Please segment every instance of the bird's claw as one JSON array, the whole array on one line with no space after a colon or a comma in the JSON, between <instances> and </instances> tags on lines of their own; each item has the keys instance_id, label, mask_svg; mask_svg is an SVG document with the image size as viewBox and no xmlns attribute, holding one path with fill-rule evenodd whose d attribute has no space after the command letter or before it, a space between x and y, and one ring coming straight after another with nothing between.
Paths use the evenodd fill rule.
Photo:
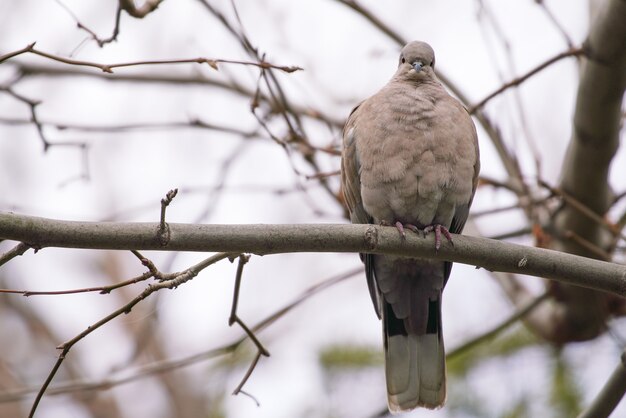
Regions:
<instances>
[{"instance_id":1,"label":"bird's claw","mask_svg":"<svg viewBox=\"0 0 626 418\"><path fill-rule=\"evenodd\" d=\"M401 237L401 238L405 239L406 237L405 229L408 229L416 233L420 231L418 227L412 224L407 223L405 224L399 221L397 221L393 224L392 224L387 221L381 221L380 225L387 226L394 226L398 231Z\"/></svg>"},{"instance_id":2,"label":"bird's claw","mask_svg":"<svg viewBox=\"0 0 626 418\"><path fill-rule=\"evenodd\" d=\"M403 239L407 238L406 237L406 236L403 225L401 222L397 221L395 222L395 226L398 231Z\"/></svg>"},{"instance_id":3,"label":"bird's claw","mask_svg":"<svg viewBox=\"0 0 626 418\"><path fill-rule=\"evenodd\" d=\"M435 248L437 252L441 246L441 234L445 237L450 244L454 246L454 243L451 235L447 228L442 225L438 224L434 224L427 226L423 229L424 237L429 233L434 231L435 235Z\"/></svg>"}]
</instances>

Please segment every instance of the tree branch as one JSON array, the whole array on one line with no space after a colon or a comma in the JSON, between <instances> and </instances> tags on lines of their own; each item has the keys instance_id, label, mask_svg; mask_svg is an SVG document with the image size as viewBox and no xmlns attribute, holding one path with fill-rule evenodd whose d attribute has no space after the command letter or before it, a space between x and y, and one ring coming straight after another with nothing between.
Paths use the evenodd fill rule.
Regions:
<instances>
[{"instance_id":1,"label":"tree branch","mask_svg":"<svg viewBox=\"0 0 626 418\"><path fill-rule=\"evenodd\" d=\"M163 0L148 0L144 1L141 7L137 7L134 0L119 0L119 6L124 10L131 16L139 19L143 18L155 10Z\"/></svg>"},{"instance_id":2,"label":"tree branch","mask_svg":"<svg viewBox=\"0 0 626 418\"><path fill-rule=\"evenodd\" d=\"M545 292L528 302L523 306L517 309L507 318L497 324L492 328L467 341L460 346L453 349L446 354L446 359L450 360L460 355L489 340L519 321L523 319L538 306L549 298L550 296L549 292Z\"/></svg>"},{"instance_id":3,"label":"tree branch","mask_svg":"<svg viewBox=\"0 0 626 418\"><path fill-rule=\"evenodd\" d=\"M567 51L560 53L540 64L523 75L515 78L512 80L506 83L469 108L468 111L471 114L475 113L477 109L481 108L489 101L498 95L510 88L518 86L534 75L540 72L551 65L567 57L584 55L584 48L569 48Z\"/></svg>"},{"instance_id":4,"label":"tree branch","mask_svg":"<svg viewBox=\"0 0 626 418\"><path fill-rule=\"evenodd\" d=\"M626 0L608 0L600 2L601 6L591 25L588 38L584 43L585 52L577 94L572 130L573 134L564 159L559 190L596 214L600 219L606 215L612 204L614 194L609 181L610 167L618 149L622 119L622 105L626 84L626 13ZM606 323L611 316L620 313L624 306L624 300L614 300L604 294L598 294L587 290L550 282L551 289L559 298L550 321L556 333L547 338L558 343L593 339L606 330ZM610 256L607 250L612 248L615 231L609 232L604 223L590 221L588 214L583 212L570 201L555 214L551 228L554 233L551 249L593 258Z\"/></svg>"},{"instance_id":5,"label":"tree branch","mask_svg":"<svg viewBox=\"0 0 626 418\"><path fill-rule=\"evenodd\" d=\"M82 77L95 78L112 82L148 83L153 84L170 84L195 87L196 86L218 88L248 98L255 96L255 90L248 87L234 80L226 81L206 77L202 75L178 75L171 72L157 74L153 73L133 74L117 72L113 74L102 72L96 72L72 66L41 65L19 61L12 61L11 64L16 66L18 72L24 77ZM318 109L293 104L291 107L294 112L307 117L324 122L333 127L341 129L345 121L333 115L328 115ZM269 106L271 112L278 113L281 109L266 95L262 93L258 97Z\"/></svg>"},{"instance_id":6,"label":"tree branch","mask_svg":"<svg viewBox=\"0 0 626 418\"><path fill-rule=\"evenodd\" d=\"M125 374L119 371L114 372L112 376L101 380L78 380L63 382L49 388L46 393L49 396L81 391L108 390L116 386L128 383L157 374L168 372L206 361L215 357L231 353L237 349L240 345L248 339L248 334L245 334L236 340L218 347L180 358L171 360L157 361L143 365L130 374ZM333 276L308 288L292 301L258 322L251 329L252 333L261 331L318 293L328 288L353 277L362 272L360 267ZM16 389L0 391L0 403L15 402L23 399L30 394L37 393L41 388L37 386L32 386Z\"/></svg>"},{"instance_id":7,"label":"tree branch","mask_svg":"<svg viewBox=\"0 0 626 418\"><path fill-rule=\"evenodd\" d=\"M129 313L133 307L157 291L164 289L174 289L194 278L205 268L223 259L238 255L227 253L218 253L181 272L177 273L175 277L161 280L161 283L148 285L144 290L129 302L98 321L94 323L73 338L63 343L56 348L61 350L56 362L39 391L31 407L29 414L29 418L33 417L48 387L54 378L60 367L75 344L99 328L121 315ZM161 275L150 274L156 277ZM148 264L142 260L143 265Z\"/></svg>"},{"instance_id":8,"label":"tree branch","mask_svg":"<svg viewBox=\"0 0 626 418\"><path fill-rule=\"evenodd\" d=\"M626 2L617 0L607 1L593 24L588 39L585 43L588 59L585 63L581 76L574 118L574 134L569 146L563 166L561 189L601 216L605 214L611 203L612 192L609 187L608 178L609 168L618 146L621 121L621 107L626 86L626 51L623 47L626 37L626 28L623 24L626 17ZM600 225L591 222L573 207L565 207L559 214L555 222L558 230L571 230L601 245ZM564 243L562 249L569 252L578 252L581 248Z\"/></svg>"},{"instance_id":9,"label":"tree branch","mask_svg":"<svg viewBox=\"0 0 626 418\"><path fill-rule=\"evenodd\" d=\"M609 417L621 400L626 392L626 353L622 353L620 362L601 391L589 407L578 415L578 418L602 418Z\"/></svg>"},{"instance_id":10,"label":"tree branch","mask_svg":"<svg viewBox=\"0 0 626 418\"><path fill-rule=\"evenodd\" d=\"M20 243L10 250L0 255L0 267L4 264L14 258L22 255L31 247L24 243Z\"/></svg>"},{"instance_id":11,"label":"tree branch","mask_svg":"<svg viewBox=\"0 0 626 418\"><path fill-rule=\"evenodd\" d=\"M8 212L0 212L0 238L20 241L37 248L52 247L125 250L212 251L263 254L302 252L352 252L389 254L445 260L479 266L491 271L509 272L553 279L566 283L626 296L626 266L553 251L486 239L453 234L454 246L446 242L438 252L433 251L434 243L431 235L425 238L417 234L407 234L406 239L401 239L395 228L372 225L325 224L273 225L219 225L170 223L171 236L168 245L163 247L158 237L159 223L105 223L64 221L20 215Z\"/></svg>"}]
</instances>

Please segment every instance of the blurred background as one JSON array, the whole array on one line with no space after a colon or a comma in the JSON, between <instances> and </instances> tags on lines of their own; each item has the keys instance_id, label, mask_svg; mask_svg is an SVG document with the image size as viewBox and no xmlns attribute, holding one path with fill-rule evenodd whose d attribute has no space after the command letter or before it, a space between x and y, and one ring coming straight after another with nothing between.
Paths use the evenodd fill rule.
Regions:
<instances>
[{"instance_id":1,"label":"blurred background","mask_svg":"<svg viewBox=\"0 0 626 418\"><path fill-rule=\"evenodd\" d=\"M437 53L437 71L444 82L473 112L480 136L482 173L466 233L550 248L550 225L564 198L543 184L558 187L570 138L582 62L574 56L564 58L477 108L471 107L501 86L559 54L580 47L588 35L594 8L606 3L585 1L407 0L393 2L321 0L164 0L154 9L127 1L61 0L0 0L0 57L36 42L35 49L63 58L105 64L204 57L302 67L293 72L230 63L206 64L182 63L114 68L113 74L28 53L0 62L0 210L65 220L158 222L161 198L173 187L180 191L166 212L169 223L347 223L339 186L341 128L351 109L384 85L395 71L399 50L406 40L428 41ZM249 341L234 345L244 334L239 326L228 326L237 263L219 262L174 291L160 291L79 342L71 351L38 408L37 417L379 417L386 409L381 330L368 294L362 267L357 254L285 254L251 258L244 270L238 315L251 327L269 317L274 321L256 334L272 356L262 357L243 389L248 394L230 395L242 380L257 351ZM496 336L463 349L465 343L487 332L549 289L540 278L499 275L456 263L445 292L443 329L448 353L449 392L446 407L437 411L417 410L405 416L482 417L573 416L590 403L619 361L626 331L618 309L605 313L593 336L560 338L550 327L562 305L546 300L527 319L528 328L518 321ZM24 417L57 358L57 347L138 295L148 283L142 282L112 292L23 297L13 293L0 296L0 416ZM0 269L0 288L51 291L110 285L140 275L146 270L132 253L48 248L13 259ZM197 253L144 252L163 273L183 270L208 256ZM617 194L626 189L625 154L622 149L613 159L608 181ZM604 218L617 223L624 212L625 204L618 198ZM623 262L624 243L616 239L610 255ZM0 253L11 249L16 242L0 241ZM623 404L614 416L626 413Z\"/></svg>"}]
</instances>

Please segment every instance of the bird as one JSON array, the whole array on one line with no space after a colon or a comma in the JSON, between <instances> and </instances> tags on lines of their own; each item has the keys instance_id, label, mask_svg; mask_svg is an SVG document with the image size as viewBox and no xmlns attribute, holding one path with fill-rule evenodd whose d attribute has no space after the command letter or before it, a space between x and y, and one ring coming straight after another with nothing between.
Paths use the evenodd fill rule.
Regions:
<instances>
[{"instance_id":1,"label":"bird","mask_svg":"<svg viewBox=\"0 0 626 418\"><path fill-rule=\"evenodd\" d=\"M414 40L402 48L396 72L387 84L352 110L344 127L341 166L341 182L344 198L352 223L395 226L403 238L407 231L435 233L435 252L440 249L442 236L453 244L450 233L462 233L476 189L480 164L477 130L466 108L446 91L434 72L435 55L431 45ZM382 319L388 408L393 413L408 411L420 407L435 409L442 407L446 397L446 373L444 344L442 334L442 292L450 275L452 263L424 258L388 255L360 254L364 264L369 291L377 316Z\"/></svg>"}]
</instances>

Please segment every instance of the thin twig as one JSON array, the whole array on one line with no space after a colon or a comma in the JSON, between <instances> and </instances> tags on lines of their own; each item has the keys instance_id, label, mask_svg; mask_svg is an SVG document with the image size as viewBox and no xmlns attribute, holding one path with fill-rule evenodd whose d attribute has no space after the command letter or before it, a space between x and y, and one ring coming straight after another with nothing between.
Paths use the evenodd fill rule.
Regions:
<instances>
[{"instance_id":1,"label":"thin twig","mask_svg":"<svg viewBox=\"0 0 626 418\"><path fill-rule=\"evenodd\" d=\"M243 267L249 260L251 256L242 254L239 258L235 281L233 296L233 300L231 308L231 313L228 321L228 325L231 326L236 322L238 301L239 301L240 286L242 277Z\"/></svg>"},{"instance_id":2,"label":"thin twig","mask_svg":"<svg viewBox=\"0 0 626 418\"><path fill-rule=\"evenodd\" d=\"M20 294L26 297L32 296L53 295L62 295L94 292L98 292L101 294L108 294L117 289L146 280L154 275L150 272L146 272L141 275L112 285L95 287L55 291L38 291L26 290L4 289L0 289L0 293L15 294Z\"/></svg>"},{"instance_id":3,"label":"thin twig","mask_svg":"<svg viewBox=\"0 0 626 418\"><path fill-rule=\"evenodd\" d=\"M73 346L78 342L102 326L121 315L130 313L134 306L151 295L155 292L164 289L173 289L187 282L196 276L200 271L208 266L226 258L232 257L234 253L218 253L189 268L179 273L176 279L155 284L148 285L141 293L126 304L90 326L73 338L58 346L57 349L62 350L54 366L48 375L44 383L38 392L29 414L29 418L34 416L41 399L52 381L62 363Z\"/></svg>"},{"instance_id":4,"label":"thin twig","mask_svg":"<svg viewBox=\"0 0 626 418\"><path fill-rule=\"evenodd\" d=\"M526 226L515 230L494 235L488 237L489 239L498 240L498 241L503 240L524 236L532 233L533 231L532 227Z\"/></svg>"},{"instance_id":5,"label":"thin twig","mask_svg":"<svg viewBox=\"0 0 626 418\"><path fill-rule=\"evenodd\" d=\"M541 186L545 188L553 194L562 198L565 202L568 205L591 220L604 227L612 234L626 240L626 236L621 232L617 225L610 222L602 216L598 214L574 197L560 188L553 187L546 182L540 179L538 182Z\"/></svg>"},{"instance_id":6,"label":"thin twig","mask_svg":"<svg viewBox=\"0 0 626 418\"><path fill-rule=\"evenodd\" d=\"M226 190L226 186L229 175L236 162L242 156L245 149L250 143L246 141L240 141L232 150L229 155L222 159L216 172L215 178L219 179L216 185L211 188L211 190L205 191L207 202L202 211L198 214L194 220L194 223L200 223L208 221L219 204L223 195Z\"/></svg>"},{"instance_id":7,"label":"thin twig","mask_svg":"<svg viewBox=\"0 0 626 418\"><path fill-rule=\"evenodd\" d=\"M256 405L258 407L260 406L260 402L254 396L247 392L241 389L240 388L236 394L242 394L250 398Z\"/></svg>"},{"instance_id":8,"label":"thin twig","mask_svg":"<svg viewBox=\"0 0 626 418\"><path fill-rule=\"evenodd\" d=\"M105 390L160 373L167 372L189 366L215 357L233 352L249 337L245 333L244 336L231 343L178 359L154 362L141 367L133 374L124 377L104 379L99 381L81 382L74 381L61 383L49 388L46 393L49 396L81 391L96 390ZM362 273L362 267L360 266L343 273L336 275L310 287L300 294L296 299L257 323L252 327L252 331L256 332L260 331L284 316L302 303L321 291ZM0 393L0 403L17 401L32 393L36 393L40 387L29 387Z\"/></svg>"},{"instance_id":9,"label":"thin twig","mask_svg":"<svg viewBox=\"0 0 626 418\"><path fill-rule=\"evenodd\" d=\"M23 242L21 242L8 251L0 255L0 266L6 263L15 257L23 255L31 246Z\"/></svg>"},{"instance_id":10,"label":"thin twig","mask_svg":"<svg viewBox=\"0 0 626 418\"><path fill-rule=\"evenodd\" d=\"M311 180L325 178L332 177L340 175L341 171L339 170L334 170L336 171L326 172L321 172L314 174L305 176L307 180Z\"/></svg>"},{"instance_id":11,"label":"thin twig","mask_svg":"<svg viewBox=\"0 0 626 418\"><path fill-rule=\"evenodd\" d=\"M269 351L264 347L260 341L256 336L252 330L248 328L246 324L237 316L235 316L235 320L234 322L238 324L244 331L255 345L259 352L261 354L267 357L271 356L270 355Z\"/></svg>"},{"instance_id":12,"label":"thin twig","mask_svg":"<svg viewBox=\"0 0 626 418\"><path fill-rule=\"evenodd\" d=\"M569 239L594 254L599 259L606 261L611 261L611 254L599 246L571 230L567 230L563 232L563 237Z\"/></svg>"},{"instance_id":13,"label":"thin twig","mask_svg":"<svg viewBox=\"0 0 626 418\"><path fill-rule=\"evenodd\" d=\"M28 418L34 417L34 415L43 396L47 388L52 381L57 372L59 368L63 362L69 350L64 349L59 356L56 361L52 369L38 392L29 412Z\"/></svg>"},{"instance_id":14,"label":"thin twig","mask_svg":"<svg viewBox=\"0 0 626 418\"><path fill-rule=\"evenodd\" d=\"M93 31L81 22L73 11L66 5L60 0L55 0L74 20L78 28L87 32L90 36L101 48L105 45L112 42L117 40L117 36L119 35L120 27L120 21L122 9L120 3L118 3L115 14L115 21L113 30L112 35L108 38L101 38Z\"/></svg>"},{"instance_id":15,"label":"thin twig","mask_svg":"<svg viewBox=\"0 0 626 418\"><path fill-rule=\"evenodd\" d=\"M488 27L492 27L494 34L494 38L499 41L504 52L509 69L509 74L516 74L517 72L514 58L511 50L511 46L504 29L492 9L486 2L479 0L480 7L478 15L479 22L484 19L486 24L479 24L487 46L493 61L493 67L498 69L496 54L489 46L491 45ZM527 116L522 101L519 90L513 90L514 110L518 112L522 133L528 144L534 160L537 174L541 172L541 158L527 121ZM537 216L537 211L530 207L527 214L531 223L538 221ZM497 72L502 83L504 83L504 78L500 71Z\"/></svg>"},{"instance_id":16,"label":"thin twig","mask_svg":"<svg viewBox=\"0 0 626 418\"><path fill-rule=\"evenodd\" d=\"M134 256L138 258L141 263L148 269L152 276L157 280L161 282L176 279L179 275L179 273L164 273L159 270L151 260L144 256L137 250L131 250L131 252Z\"/></svg>"},{"instance_id":17,"label":"thin twig","mask_svg":"<svg viewBox=\"0 0 626 418\"><path fill-rule=\"evenodd\" d=\"M160 60L151 60L109 64L105 64L89 61L71 59L41 51L34 48L33 43L21 50L6 55L0 58L0 62L7 59L23 53L30 53L47 58L51 60L71 65L97 68L106 73L113 73L114 68L148 65L179 64L187 64L191 63L206 64L217 71L219 64L232 64L248 66L254 66L263 69L276 69L288 73L303 70L300 66L282 66L273 64L263 61L256 62L225 59L212 59L203 57L182 59Z\"/></svg>"},{"instance_id":18,"label":"thin twig","mask_svg":"<svg viewBox=\"0 0 626 418\"><path fill-rule=\"evenodd\" d=\"M522 319L550 297L550 292L544 292L544 293L530 301L525 305L516 310L507 318L490 329L471 339L460 346L453 349L447 353L446 358L451 360L497 335L518 321Z\"/></svg>"},{"instance_id":19,"label":"thin twig","mask_svg":"<svg viewBox=\"0 0 626 418\"><path fill-rule=\"evenodd\" d=\"M503 212L507 212L513 210L520 210L522 209L519 203L515 203L505 206L497 207L489 209L481 210L474 211L469 214L470 218L475 219L485 216L493 215L495 214L499 214ZM535 203L540 203L539 201Z\"/></svg>"},{"instance_id":20,"label":"thin twig","mask_svg":"<svg viewBox=\"0 0 626 418\"><path fill-rule=\"evenodd\" d=\"M398 33L390 26L382 22L375 14L371 12L354 0L337 0L338 2L343 4L352 9L363 17L371 23L375 27L392 39L398 44L403 45L407 43L406 39Z\"/></svg>"},{"instance_id":21,"label":"thin twig","mask_svg":"<svg viewBox=\"0 0 626 418\"><path fill-rule=\"evenodd\" d=\"M133 374L126 376L106 379L95 381L70 381L57 384L48 388L46 392L46 396L52 396L70 393L103 390L107 390L111 388L133 382L137 380L178 369L233 352L246 337L233 343L214 349L208 350L189 356L180 359L154 362L137 369ZM0 403L11 402L18 401L29 395L38 391L40 387L27 387L14 390L7 391L0 393Z\"/></svg>"},{"instance_id":22,"label":"thin twig","mask_svg":"<svg viewBox=\"0 0 626 418\"><path fill-rule=\"evenodd\" d=\"M162 246L166 246L169 241L170 235L169 227L166 222L166 210L169 205L178 193L178 189L176 188L171 190L166 193L166 197L161 200L160 224L159 227L158 235Z\"/></svg>"},{"instance_id":23,"label":"thin twig","mask_svg":"<svg viewBox=\"0 0 626 418\"><path fill-rule=\"evenodd\" d=\"M29 107L31 115L31 123L34 124L37 131L39 137L42 142L44 148L44 152L47 151L52 144L50 142L46 137L44 133L42 124L39 120L37 112L37 106L42 102L28 98L16 92L9 86L4 87L0 87L0 91L4 91L11 96L25 104Z\"/></svg>"},{"instance_id":24,"label":"thin twig","mask_svg":"<svg viewBox=\"0 0 626 418\"><path fill-rule=\"evenodd\" d=\"M114 77L105 73L83 70L78 67L67 66L61 67L53 65L39 65L15 60L12 64L16 66L17 72L24 77L86 77L97 78L111 82L130 82L136 84L140 83L159 84L173 84L177 86L202 87L218 88L243 97L249 98L255 94L254 90L233 80L213 79L200 74L190 75L179 75L171 72L156 74L154 72L134 74L117 72ZM320 110L307 107L294 105L293 110L300 115L319 121L334 128L341 129L345 121L341 117L326 114ZM279 112L277 105L270 102L266 95L261 94L259 99L268 104L272 112Z\"/></svg>"},{"instance_id":25,"label":"thin twig","mask_svg":"<svg viewBox=\"0 0 626 418\"><path fill-rule=\"evenodd\" d=\"M242 390L243 387L252 374L262 354L261 351L257 351L257 352L246 373L239 384L234 390L232 394L236 395L243 391Z\"/></svg>"},{"instance_id":26,"label":"thin twig","mask_svg":"<svg viewBox=\"0 0 626 418\"><path fill-rule=\"evenodd\" d=\"M567 57L584 55L585 51L583 48L571 48L545 61L529 71L525 74L510 81L499 88L475 104L468 108L469 114L474 114L478 109L483 107L486 103L498 95L510 88L515 87L521 84L529 78L551 65Z\"/></svg>"},{"instance_id":27,"label":"thin twig","mask_svg":"<svg viewBox=\"0 0 626 418\"><path fill-rule=\"evenodd\" d=\"M299 148L299 153L317 174L321 171L315 157L316 148L309 144L299 112L295 112L285 92L271 68L261 70L251 107L252 113L262 127L275 142L282 146L286 153L292 169L297 176L305 176L295 164L292 157L290 146L294 144ZM251 42L245 33L245 29L233 0L231 4L238 27L231 23L227 17L205 0L200 0L201 4L235 37L252 58L259 62L265 62L265 57ZM284 121L288 133L283 140L272 133L264 119L257 114L258 100L260 93L260 80L263 80L269 94L269 100L275 113L279 114ZM333 199L337 199L337 195L331 188L323 175L319 179L321 184ZM319 214L320 210L315 208L315 212Z\"/></svg>"},{"instance_id":28,"label":"thin twig","mask_svg":"<svg viewBox=\"0 0 626 418\"><path fill-rule=\"evenodd\" d=\"M250 260L250 255L242 254L239 256L234 288L231 312L228 322L229 326L232 326L236 322L244 331L257 348L257 352L253 360L246 373L239 384L233 392L233 395L244 393L256 401L254 397L249 394L242 391L242 389L254 370L261 356L270 356L269 352L262 344L256 336L237 315L237 309L239 298L240 287L244 265Z\"/></svg>"},{"instance_id":29,"label":"thin twig","mask_svg":"<svg viewBox=\"0 0 626 418\"><path fill-rule=\"evenodd\" d=\"M43 127L51 127L61 131L101 132L116 133L139 130L165 130L185 128L193 128L211 130L237 135L246 138L255 138L261 136L259 130L244 130L234 127L224 126L208 122L195 117L185 121L133 123L110 125L89 125L85 124L69 123L47 120L38 120ZM31 119L4 117L0 117L0 124L11 125L27 125L32 123ZM320 147L316 149L332 155L338 155L337 150ZM56 143L53 145L60 145L60 143Z\"/></svg>"},{"instance_id":30,"label":"thin twig","mask_svg":"<svg viewBox=\"0 0 626 418\"><path fill-rule=\"evenodd\" d=\"M29 44L25 47L16 51L8 53L4 55L0 55L0 63L19 55L30 52L32 51L36 43L34 42L30 44Z\"/></svg>"},{"instance_id":31,"label":"thin twig","mask_svg":"<svg viewBox=\"0 0 626 418\"><path fill-rule=\"evenodd\" d=\"M546 5L543 0L535 0L535 3L540 6L548 18L553 24L557 30L563 37L567 46L570 48L574 48L574 44L571 38L568 34L565 29L552 12Z\"/></svg>"}]
</instances>

